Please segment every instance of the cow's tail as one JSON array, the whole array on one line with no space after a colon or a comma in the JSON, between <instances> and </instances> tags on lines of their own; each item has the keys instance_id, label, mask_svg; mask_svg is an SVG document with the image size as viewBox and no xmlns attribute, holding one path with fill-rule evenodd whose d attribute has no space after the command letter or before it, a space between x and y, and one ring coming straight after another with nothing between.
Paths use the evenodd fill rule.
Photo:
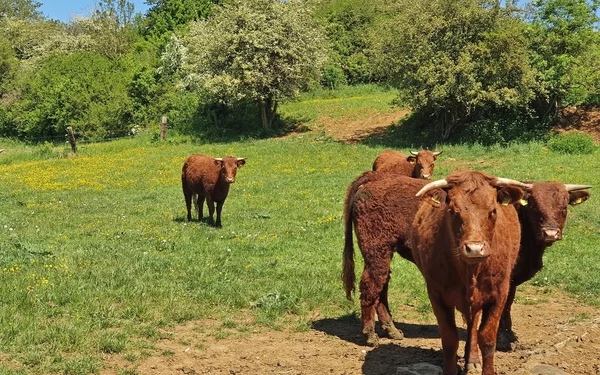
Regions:
<instances>
[{"instance_id":1,"label":"cow's tail","mask_svg":"<svg viewBox=\"0 0 600 375\"><path fill-rule=\"evenodd\" d=\"M346 293L346 298L351 301L352 297L352 294L355 290L356 279L355 275L354 252L352 227L353 223L352 217L353 215L352 208L355 188L353 183L348 190L347 195L345 200L344 213L345 239L343 255L343 264L342 279Z\"/></svg>"}]
</instances>

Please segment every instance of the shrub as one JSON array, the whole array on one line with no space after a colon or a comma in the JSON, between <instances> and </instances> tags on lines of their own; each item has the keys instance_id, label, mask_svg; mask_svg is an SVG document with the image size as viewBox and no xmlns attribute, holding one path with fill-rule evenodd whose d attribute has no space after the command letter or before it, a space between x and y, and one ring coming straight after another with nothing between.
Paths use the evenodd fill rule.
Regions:
<instances>
[{"instance_id":1,"label":"shrub","mask_svg":"<svg viewBox=\"0 0 600 375\"><path fill-rule=\"evenodd\" d=\"M571 132L554 135L548 142L548 146L552 151L569 154L589 154L594 151L595 147L593 138L581 132Z\"/></svg>"}]
</instances>

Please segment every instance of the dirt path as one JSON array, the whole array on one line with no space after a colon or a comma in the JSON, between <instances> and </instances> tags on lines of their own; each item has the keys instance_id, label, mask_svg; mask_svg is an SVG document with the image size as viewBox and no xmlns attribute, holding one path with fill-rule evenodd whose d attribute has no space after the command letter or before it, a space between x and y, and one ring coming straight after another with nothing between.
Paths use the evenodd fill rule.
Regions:
<instances>
[{"instance_id":1,"label":"dirt path","mask_svg":"<svg viewBox=\"0 0 600 375\"><path fill-rule=\"evenodd\" d=\"M377 375L395 375L397 367L421 362L442 365L441 343L436 325L430 322L402 321L404 306L399 306L394 313L397 326L404 331L406 338L400 341L383 340L379 348L365 347L358 319L317 319L309 332L276 331L261 326L252 332L243 333L231 328L230 335L222 339L215 338L215 332L223 330L220 323L212 320L195 321L168 331L170 338L159 341L153 355L139 362L131 363L116 357L107 358L104 374L117 374L119 369L134 369L140 374L155 375L208 374L291 374L295 375L324 374L349 375L354 374ZM546 364L572 375L595 375L600 373L600 310L579 303L554 291L550 295L540 288L528 287L514 307L515 328L520 341L513 353L496 352L496 370L498 374L529 374L528 369L535 365ZM459 354L464 350L464 325L459 321L461 329L461 346Z\"/></svg>"}]
</instances>

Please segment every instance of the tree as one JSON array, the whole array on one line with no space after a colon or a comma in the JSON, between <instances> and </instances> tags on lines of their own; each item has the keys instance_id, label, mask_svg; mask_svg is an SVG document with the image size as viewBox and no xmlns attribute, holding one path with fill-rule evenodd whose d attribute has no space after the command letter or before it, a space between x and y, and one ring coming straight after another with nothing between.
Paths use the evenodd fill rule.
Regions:
<instances>
[{"instance_id":1,"label":"tree","mask_svg":"<svg viewBox=\"0 0 600 375\"><path fill-rule=\"evenodd\" d=\"M175 31L192 21L196 21L206 19L212 12L212 6L224 2L221 0L147 0L146 2L150 7L146 14L144 22L144 36L162 39L169 36L170 33Z\"/></svg>"},{"instance_id":2,"label":"tree","mask_svg":"<svg viewBox=\"0 0 600 375\"><path fill-rule=\"evenodd\" d=\"M535 84L535 71L531 69L524 30L526 25L514 13L515 9L510 1L506 7L501 7L499 1L489 0L399 0L393 9L394 15L381 28L375 47L379 57L375 61L382 76L387 76L391 84L400 89L403 101L428 118L441 125L442 138L446 140L457 127L470 121L485 107L507 108L528 105L532 97Z\"/></svg>"},{"instance_id":3,"label":"tree","mask_svg":"<svg viewBox=\"0 0 600 375\"><path fill-rule=\"evenodd\" d=\"M38 9L42 5L40 2L28 0L0 0L0 20L4 18L15 18L25 20L39 20L43 18L42 12Z\"/></svg>"},{"instance_id":4,"label":"tree","mask_svg":"<svg viewBox=\"0 0 600 375\"><path fill-rule=\"evenodd\" d=\"M216 10L214 17L192 24L189 35L185 42L187 49L184 68L187 73L186 82L200 88L212 104L225 104L244 99L249 99L258 103L263 127L269 129L272 124L280 101L294 98L311 79L317 76L325 60L325 45L321 30L314 20L308 4L301 0L291 0L283 2L276 0L235 0L231 4L227 4Z\"/></svg>"},{"instance_id":5,"label":"tree","mask_svg":"<svg viewBox=\"0 0 600 375\"><path fill-rule=\"evenodd\" d=\"M92 41L91 49L113 60L116 60L128 52L136 38L136 34L134 12L134 4L126 0L105 0L97 3L96 8L92 13L89 18L83 18L77 19L72 22L71 29L72 33L79 35L85 35L90 37Z\"/></svg>"},{"instance_id":6,"label":"tree","mask_svg":"<svg viewBox=\"0 0 600 375\"><path fill-rule=\"evenodd\" d=\"M544 116L555 117L559 109L566 105L573 105L580 104L600 89L597 85L600 74L600 36L595 27L599 20L597 14L600 4L600 0L536 0L531 3L532 14L530 34L534 56L534 64L541 73L542 88L536 102L538 112Z\"/></svg>"},{"instance_id":7,"label":"tree","mask_svg":"<svg viewBox=\"0 0 600 375\"><path fill-rule=\"evenodd\" d=\"M331 44L330 55L330 63L342 69L348 82L352 84L372 82L374 79L371 67L369 63L369 38L370 30L375 27L381 17L384 1L380 0L321 0L316 13L318 19L322 20L328 38ZM328 66L325 74L331 74L332 67Z\"/></svg>"}]
</instances>

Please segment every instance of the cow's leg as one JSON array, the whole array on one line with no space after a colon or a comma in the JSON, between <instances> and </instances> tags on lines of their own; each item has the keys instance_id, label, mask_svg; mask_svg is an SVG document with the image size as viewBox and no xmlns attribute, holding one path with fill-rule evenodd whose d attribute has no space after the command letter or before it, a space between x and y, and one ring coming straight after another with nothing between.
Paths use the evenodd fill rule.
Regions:
<instances>
[{"instance_id":1,"label":"cow's leg","mask_svg":"<svg viewBox=\"0 0 600 375\"><path fill-rule=\"evenodd\" d=\"M206 203L208 208L209 218L209 225L214 226L214 213L215 209L214 202L210 196L208 195L206 195Z\"/></svg>"},{"instance_id":2,"label":"cow's leg","mask_svg":"<svg viewBox=\"0 0 600 375\"><path fill-rule=\"evenodd\" d=\"M465 366L466 374L481 374L481 362L479 357L478 346L478 324L480 320L481 316L481 310L479 310L471 318L467 317L467 338L465 348Z\"/></svg>"},{"instance_id":3,"label":"cow's leg","mask_svg":"<svg viewBox=\"0 0 600 375\"><path fill-rule=\"evenodd\" d=\"M502 296L498 296L499 300L495 304L485 305L481 314L482 320L478 335L478 339L479 347L481 351L483 359L483 370L482 375L494 375L494 355L496 347L496 342L499 323L503 308L506 299L506 295Z\"/></svg>"},{"instance_id":4,"label":"cow's leg","mask_svg":"<svg viewBox=\"0 0 600 375\"><path fill-rule=\"evenodd\" d=\"M201 221L203 217L203 209L205 198L203 195L198 195L197 200L197 204L196 202L198 215L198 220Z\"/></svg>"},{"instance_id":5,"label":"cow's leg","mask_svg":"<svg viewBox=\"0 0 600 375\"><path fill-rule=\"evenodd\" d=\"M367 339L367 344L371 346L378 346L379 342L379 338L375 332L375 313L376 309L379 311L380 298L389 279L391 256L393 253L391 249L371 248L367 245L361 247L361 251L364 259L364 269L361 277L360 288L360 300L361 304L363 332ZM380 319L388 319L383 323L388 326L393 325L390 314L386 311L383 318L380 315Z\"/></svg>"},{"instance_id":6,"label":"cow's leg","mask_svg":"<svg viewBox=\"0 0 600 375\"><path fill-rule=\"evenodd\" d=\"M379 302L376 307L377 314L383 328L386 332L389 338L399 340L403 339L404 337L403 333L395 327L389 308L388 297L388 289L390 277L390 272L388 272L388 276L387 280L384 285L379 298Z\"/></svg>"},{"instance_id":7,"label":"cow's leg","mask_svg":"<svg viewBox=\"0 0 600 375\"><path fill-rule=\"evenodd\" d=\"M183 192L187 210L187 220L189 223L192 219L191 212L193 193L192 192L188 190L184 187Z\"/></svg>"},{"instance_id":8,"label":"cow's leg","mask_svg":"<svg viewBox=\"0 0 600 375\"><path fill-rule=\"evenodd\" d=\"M514 301L517 286L511 282L508 295L500 321L497 339L497 349L503 351L512 351L511 343L516 342L517 338L512 330L511 308Z\"/></svg>"},{"instance_id":9,"label":"cow's leg","mask_svg":"<svg viewBox=\"0 0 600 375\"><path fill-rule=\"evenodd\" d=\"M215 226L217 227L221 227L221 213L224 202L224 200L222 200L216 202L216 213L217 217Z\"/></svg>"},{"instance_id":10,"label":"cow's leg","mask_svg":"<svg viewBox=\"0 0 600 375\"><path fill-rule=\"evenodd\" d=\"M438 325L442 341L442 345L444 358L444 362L443 375L457 375L457 352L459 344L459 339L458 332L455 321L454 307L446 305L441 296L429 295L433 310L438 322Z\"/></svg>"}]
</instances>

